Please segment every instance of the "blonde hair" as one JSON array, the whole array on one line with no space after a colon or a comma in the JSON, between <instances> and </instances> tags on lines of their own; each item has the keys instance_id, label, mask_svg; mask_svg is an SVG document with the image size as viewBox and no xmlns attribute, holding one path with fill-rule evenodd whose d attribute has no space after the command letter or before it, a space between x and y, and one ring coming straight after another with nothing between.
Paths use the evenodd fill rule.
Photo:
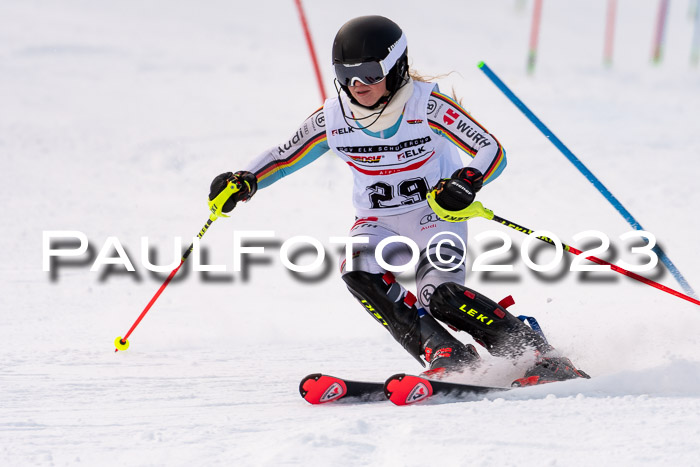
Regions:
<instances>
[{"instance_id":1,"label":"blonde hair","mask_svg":"<svg viewBox=\"0 0 700 467\"><path fill-rule=\"evenodd\" d=\"M423 82L433 82L440 79L443 79L456 72L452 71L448 73L436 75L425 75L409 67L409 75L414 81ZM462 107L462 98L458 97L454 88L452 85L451 97Z\"/></svg>"}]
</instances>

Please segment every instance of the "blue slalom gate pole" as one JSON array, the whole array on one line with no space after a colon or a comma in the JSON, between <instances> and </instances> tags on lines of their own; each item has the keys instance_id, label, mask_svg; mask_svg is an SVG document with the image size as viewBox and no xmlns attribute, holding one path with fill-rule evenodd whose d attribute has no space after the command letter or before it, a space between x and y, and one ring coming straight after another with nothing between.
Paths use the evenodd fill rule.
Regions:
<instances>
[{"instance_id":1,"label":"blue slalom gate pole","mask_svg":"<svg viewBox=\"0 0 700 467\"><path fill-rule=\"evenodd\" d=\"M525 115L586 178L613 206L635 230L644 230L640 224L620 202L576 156L564 145L542 121L537 118L534 114L505 84L483 61L477 65L486 75ZM669 258L657 244L653 249L662 262L687 294L697 298L695 292L681 273Z\"/></svg>"}]
</instances>

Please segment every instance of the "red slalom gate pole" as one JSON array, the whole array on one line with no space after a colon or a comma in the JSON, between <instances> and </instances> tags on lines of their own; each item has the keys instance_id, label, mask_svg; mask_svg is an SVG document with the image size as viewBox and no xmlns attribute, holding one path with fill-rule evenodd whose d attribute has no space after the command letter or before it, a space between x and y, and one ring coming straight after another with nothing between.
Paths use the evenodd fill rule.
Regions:
<instances>
[{"instance_id":1,"label":"red slalom gate pole","mask_svg":"<svg viewBox=\"0 0 700 467\"><path fill-rule=\"evenodd\" d=\"M322 100L322 101L326 101L326 96L323 83L322 76L315 51L309 28L307 23L305 14L302 5L301 0L294 0L297 8L307 44L311 57L314 70Z\"/></svg>"},{"instance_id":2,"label":"red slalom gate pole","mask_svg":"<svg viewBox=\"0 0 700 467\"><path fill-rule=\"evenodd\" d=\"M533 73L535 68L538 42L539 30L541 17L542 5L543 0L535 0L531 27L527 66L527 70L529 74Z\"/></svg>"},{"instance_id":3,"label":"red slalom gate pole","mask_svg":"<svg viewBox=\"0 0 700 467\"><path fill-rule=\"evenodd\" d=\"M660 0L653 46L652 59L655 64L659 64L661 62L663 54L663 46L666 24L668 14L669 0Z\"/></svg>"},{"instance_id":4,"label":"red slalom gate pole","mask_svg":"<svg viewBox=\"0 0 700 467\"><path fill-rule=\"evenodd\" d=\"M608 66L612 65L613 58L614 38L615 25L616 7L617 0L608 0L608 4L606 20L605 35L604 58L604 64Z\"/></svg>"}]
</instances>

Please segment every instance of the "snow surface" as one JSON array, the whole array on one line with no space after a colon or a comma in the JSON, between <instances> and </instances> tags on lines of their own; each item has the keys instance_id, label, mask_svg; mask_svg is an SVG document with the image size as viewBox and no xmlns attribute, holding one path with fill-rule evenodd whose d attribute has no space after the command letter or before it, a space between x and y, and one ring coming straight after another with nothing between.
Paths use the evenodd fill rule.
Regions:
<instances>
[{"instance_id":1,"label":"snow surface","mask_svg":"<svg viewBox=\"0 0 700 467\"><path fill-rule=\"evenodd\" d=\"M210 264L226 264L229 272L212 274L215 282L185 268L131 336L131 349L114 354L112 342L129 328L162 281L142 267L140 237L149 236L160 265L173 259L173 238L195 236L207 218L205 200L211 178L222 171L239 169L262 149L283 142L321 102L293 2L167 1L0 1L0 138L2 215L0 405L0 465L636 465L698 465L700 454L700 308L690 303L610 272L533 274L514 253L499 258L516 264L515 273L468 273L467 284L497 300L511 293L517 301L513 312L536 315L551 341L594 378L520 390L470 401L399 408L388 403L309 406L296 392L300 378L315 371L371 381L422 369L351 299L338 275L330 236L344 236L353 221L350 172L330 155L259 194L209 230L202 243ZM700 74L689 65L692 30L688 2L672 2L663 64L649 65L657 1L619 0L614 67L602 67L605 0L545 2L536 74L527 76L525 66L532 1L443 1L437 7L414 1L330 2L308 0L304 3L330 95L333 91L328 60L333 34L351 16L374 13L393 17L408 34L413 67L427 74L454 73L440 81L446 91L453 87L471 113L508 149L508 170L479 196L498 215L533 228L552 230L568 244L578 232L593 229L607 233L616 249L605 257L635 259L619 236L632 228L475 66L484 60L658 239L690 284L700 289L698 158L700 154ZM313 235L329 247L328 273L311 282L293 278L278 259L279 242L297 235ZM79 230L90 239L90 253L51 273L42 271L42 231ZM274 230L276 238L245 275L231 272L234 230ZM90 272L91 263L109 236L118 237L138 271L126 274L121 267ZM486 370L462 378L485 383L508 384L515 370L506 362L484 355ZM524 236L482 219L471 222L471 260L487 248L473 237L488 230L506 231L518 248ZM678 283L660 267L649 276L677 290Z\"/></svg>"}]
</instances>

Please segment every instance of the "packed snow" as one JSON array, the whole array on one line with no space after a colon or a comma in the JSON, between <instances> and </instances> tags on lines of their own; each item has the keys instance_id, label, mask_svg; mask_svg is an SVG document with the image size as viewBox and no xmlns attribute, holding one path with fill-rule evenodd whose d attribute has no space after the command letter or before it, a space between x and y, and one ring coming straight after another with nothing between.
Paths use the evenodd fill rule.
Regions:
<instances>
[{"instance_id":1,"label":"packed snow","mask_svg":"<svg viewBox=\"0 0 700 467\"><path fill-rule=\"evenodd\" d=\"M332 153L263 191L224 219L217 220L202 239L203 263L226 266L226 272L196 273L188 262L130 337L130 349L114 353L114 338L125 334L167 275L146 271L141 254L151 248L150 261L162 265L177 259L175 236L187 245L207 221L206 196L213 176L240 169L261 150L284 142L321 101L294 2L166 1L9 1L0 2L0 194L3 200L1 283L0 465L489 465L697 465L700 453L700 306L611 272L568 273L569 259L553 272L538 274L525 266L518 252L525 236L482 218L470 221L469 263L499 242L474 240L480 232L503 231L514 241L510 252L492 261L514 264L514 272L468 272L467 285L498 300L513 295L513 313L535 315L552 343L594 378L518 390L465 401L397 407L388 402L310 406L298 395L298 381L309 373L321 372L353 379L382 381L396 372L419 373L423 369L357 304L345 288L336 267L340 249L329 237L345 236L353 222L351 173ZM379 0L344 3L305 0L304 6L324 75L326 94L334 95L329 49L336 29L353 16L382 13L400 24L408 36L411 66L425 74L440 75L441 89L457 93L466 108L507 148L508 167L500 178L480 191L479 199L499 215L529 228L549 230L570 245L578 233L598 229L612 240L606 260L640 260L619 236L633 229L576 169L476 67L483 59L656 238L692 287L700 291L699 207L700 70L690 66L693 1L671 1L662 63L650 64L658 1L618 0L614 62L602 66L606 0L545 2L535 74L525 73L533 1L447 1L436 3ZM322 270L294 276L280 262L280 243L299 235L313 236L325 244L328 256ZM89 241L89 249L79 257L57 259L50 272L43 271L43 236L46 231L81 231ZM274 230L245 272L233 272L233 232ZM485 367L462 380L507 386L517 375L511 364L481 351ZM127 272L121 264L90 269L100 253L116 257L115 241L121 244L137 272ZM660 265L645 276L683 293L676 279ZM543 264L553 255L546 247L535 257ZM313 255L301 251L296 262L311 262Z\"/></svg>"}]
</instances>

